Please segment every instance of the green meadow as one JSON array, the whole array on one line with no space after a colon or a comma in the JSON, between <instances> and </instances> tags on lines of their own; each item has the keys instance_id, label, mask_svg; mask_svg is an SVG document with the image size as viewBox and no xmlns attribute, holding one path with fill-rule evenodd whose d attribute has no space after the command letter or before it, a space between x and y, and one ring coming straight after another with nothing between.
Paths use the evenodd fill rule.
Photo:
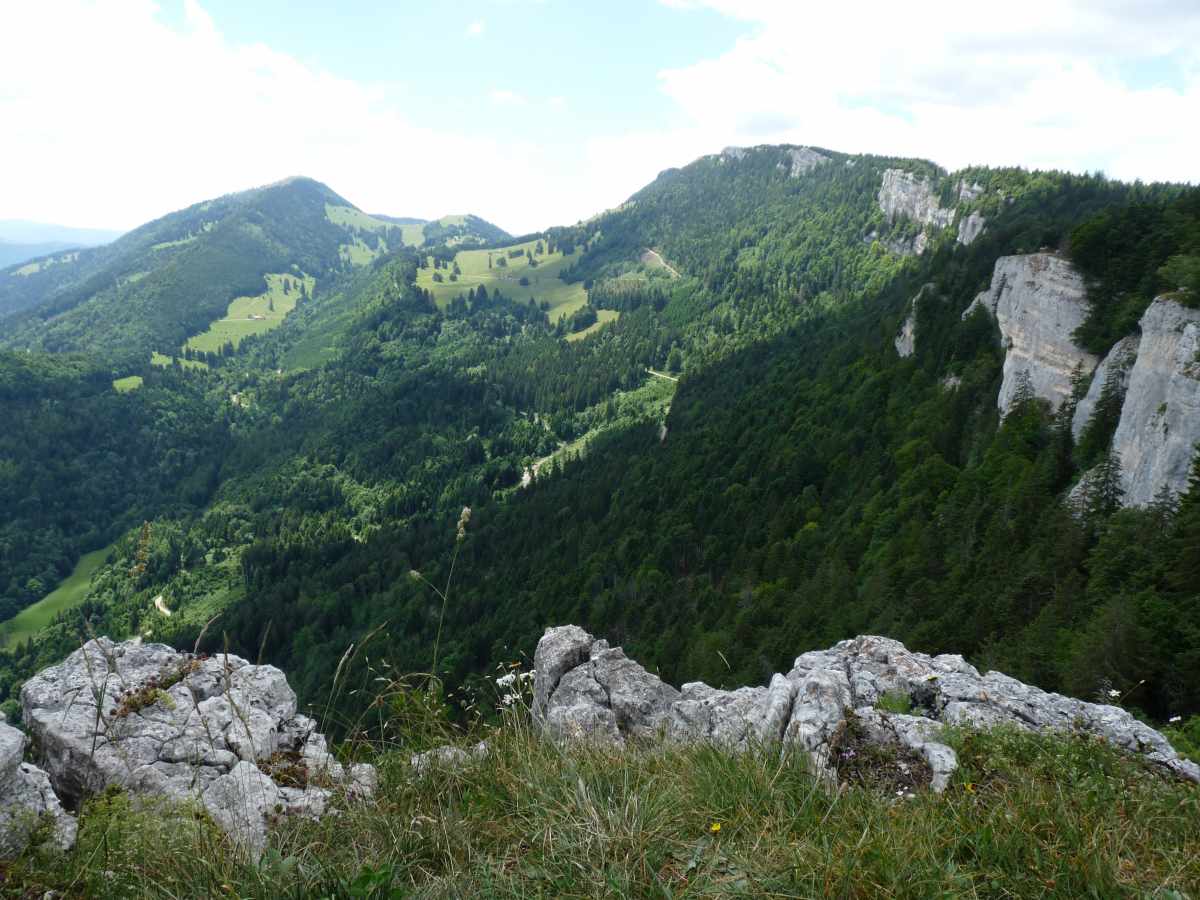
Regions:
<instances>
[{"instance_id":1,"label":"green meadow","mask_svg":"<svg viewBox=\"0 0 1200 900\"><path fill-rule=\"evenodd\" d=\"M143 377L139 375L133 375L113 380L113 388L119 393L128 393L141 387L143 383Z\"/></svg>"},{"instance_id":2,"label":"green meadow","mask_svg":"<svg viewBox=\"0 0 1200 900\"><path fill-rule=\"evenodd\" d=\"M599 309L597 312L597 321L591 325L584 329L566 336L566 340L570 342L577 341L597 331L610 322L614 321L620 316L620 312L615 310Z\"/></svg>"},{"instance_id":3,"label":"green meadow","mask_svg":"<svg viewBox=\"0 0 1200 900\"><path fill-rule=\"evenodd\" d=\"M315 286L315 279L310 276L281 273L266 274L267 290L258 296L236 298L230 304L225 317L211 324L207 331L189 339L185 346L198 351L218 353L228 341L236 348L246 336L264 333L278 327L300 298L300 285L304 284L306 295L311 296Z\"/></svg>"},{"instance_id":4,"label":"green meadow","mask_svg":"<svg viewBox=\"0 0 1200 900\"><path fill-rule=\"evenodd\" d=\"M560 251L533 256L537 266L531 265L525 251L535 251L539 240L533 240L501 249L460 251L454 258L461 272L455 281L451 281L453 267L435 270L432 265L418 270L417 285L431 291L439 306L444 307L456 296L483 286L490 292L496 289L514 300L523 301L532 296L538 303L547 302L552 322L577 310L587 302L587 295L581 283L568 284L557 277L570 261ZM513 258L507 257L510 250L521 250L523 255ZM441 283L434 280L435 272L444 279ZM505 266L497 265L501 257L507 261ZM528 280L527 286L520 283L523 278Z\"/></svg>"},{"instance_id":5,"label":"green meadow","mask_svg":"<svg viewBox=\"0 0 1200 900\"><path fill-rule=\"evenodd\" d=\"M84 600L89 589L92 575L101 567L112 549L111 545L82 556L70 576L41 600L24 609L12 619L0 625L0 646L12 646L30 637L49 624L58 613L76 606Z\"/></svg>"},{"instance_id":6,"label":"green meadow","mask_svg":"<svg viewBox=\"0 0 1200 900\"><path fill-rule=\"evenodd\" d=\"M152 352L151 365L162 367L173 365L173 358L158 352ZM207 363L199 360L188 360L181 357L176 357L181 366L186 369L209 369Z\"/></svg>"}]
</instances>

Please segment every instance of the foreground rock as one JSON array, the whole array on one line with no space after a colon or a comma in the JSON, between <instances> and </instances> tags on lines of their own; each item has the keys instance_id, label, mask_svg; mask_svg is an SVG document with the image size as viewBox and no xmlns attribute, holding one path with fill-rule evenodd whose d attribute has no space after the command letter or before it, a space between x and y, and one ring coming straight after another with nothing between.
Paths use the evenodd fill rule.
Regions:
<instances>
[{"instance_id":1,"label":"foreground rock","mask_svg":"<svg viewBox=\"0 0 1200 900\"><path fill-rule=\"evenodd\" d=\"M69 849L75 843L76 825L74 818L64 811L50 784L47 774L39 768L22 761L26 742L25 734L8 725L0 716L0 860L14 856L23 850L35 830L48 820L50 840L62 849Z\"/></svg>"},{"instance_id":2,"label":"foreground rock","mask_svg":"<svg viewBox=\"0 0 1200 900\"><path fill-rule=\"evenodd\" d=\"M342 767L330 754L312 719L296 713L296 698L281 671L271 666L255 666L236 656L194 657L160 644L120 643L100 637L25 683L21 694L25 720L55 790L71 805L114 784L135 793L164 796L175 801L198 801L235 842L256 857L265 846L268 820L284 812L319 817L327 811L334 789L361 796L374 792L375 774L371 766Z\"/></svg>"},{"instance_id":3,"label":"foreground rock","mask_svg":"<svg viewBox=\"0 0 1200 900\"><path fill-rule=\"evenodd\" d=\"M1033 730L1053 729L1093 734L1175 775L1200 783L1200 766L1180 758L1163 736L1118 707L1088 703L1043 691L994 671L983 675L957 655L930 656L911 652L895 640L867 635L797 657L790 673L774 675L767 686L724 691L693 682L677 690L576 625L548 629L535 654L534 720L555 737L606 741L620 746L635 738L660 738L687 743L707 742L738 750L765 743L778 743L807 752L820 770L836 765L840 738L849 726L872 743L892 744L912 752L928 766L930 787L942 791L958 764L953 750L938 740L942 724L984 727L1006 724ZM911 704L913 715L892 713L875 707L883 697Z\"/></svg>"}]
</instances>

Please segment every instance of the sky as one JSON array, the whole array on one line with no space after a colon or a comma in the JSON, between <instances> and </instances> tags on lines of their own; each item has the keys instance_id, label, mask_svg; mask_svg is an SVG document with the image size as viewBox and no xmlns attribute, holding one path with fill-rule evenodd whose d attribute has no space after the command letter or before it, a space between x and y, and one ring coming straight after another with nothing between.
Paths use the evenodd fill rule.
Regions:
<instances>
[{"instance_id":1,"label":"sky","mask_svg":"<svg viewBox=\"0 0 1200 900\"><path fill-rule=\"evenodd\" d=\"M1200 181L1200 0L1009 0L1004 4L936 0L832 2L826 0L344 0L336 4L291 0L0 0L0 123L0 218L125 230L192 203L296 175L315 177L367 212L428 218L473 212L516 234L581 220L624 201L659 172L731 145L789 143L930 159L950 169L979 163L1102 172L1121 179Z\"/></svg>"}]
</instances>

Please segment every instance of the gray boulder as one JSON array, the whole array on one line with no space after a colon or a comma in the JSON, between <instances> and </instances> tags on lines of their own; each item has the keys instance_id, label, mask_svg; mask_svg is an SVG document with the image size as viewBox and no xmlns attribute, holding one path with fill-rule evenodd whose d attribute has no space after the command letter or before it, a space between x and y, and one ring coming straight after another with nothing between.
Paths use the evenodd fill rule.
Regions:
<instances>
[{"instance_id":1,"label":"gray boulder","mask_svg":"<svg viewBox=\"0 0 1200 900\"><path fill-rule=\"evenodd\" d=\"M915 751L930 767L932 789L942 791L958 765L954 751L939 739L943 725L986 727L1005 724L1025 729L1082 732L1095 735L1179 777L1200 783L1200 766L1179 757L1162 735L1119 707L1090 703L1039 690L995 671L982 675L959 655L930 656L910 651L896 640L867 635L798 656L790 673L774 675L767 686L724 691L696 682L675 690L602 640L596 640L575 625L548 629L535 654L535 723L555 739L603 740L621 746L631 740L656 738L684 743L706 742L739 751L769 743L807 753L819 771L829 769L834 745L851 716L872 742L902 746ZM912 714L891 713L875 707L884 696L907 699Z\"/></svg>"},{"instance_id":2,"label":"gray boulder","mask_svg":"<svg viewBox=\"0 0 1200 900\"><path fill-rule=\"evenodd\" d=\"M76 834L76 820L65 812L51 787L49 778L44 771L23 761L26 736L0 719L0 860L19 854L24 849L33 833L46 819L50 819L50 841L65 851L74 845Z\"/></svg>"},{"instance_id":3,"label":"gray boulder","mask_svg":"<svg viewBox=\"0 0 1200 900\"><path fill-rule=\"evenodd\" d=\"M26 682L22 690L23 715L56 792L73 804L114 784L137 794L161 795L173 801L199 802L239 845L255 857L264 849L269 820L279 813L323 814L335 789L354 797L372 793L376 778L370 766L344 767L331 756L313 721L296 713L296 698L282 672L271 666L255 666L236 656L194 657L161 644L119 643L100 637Z\"/></svg>"}]
</instances>

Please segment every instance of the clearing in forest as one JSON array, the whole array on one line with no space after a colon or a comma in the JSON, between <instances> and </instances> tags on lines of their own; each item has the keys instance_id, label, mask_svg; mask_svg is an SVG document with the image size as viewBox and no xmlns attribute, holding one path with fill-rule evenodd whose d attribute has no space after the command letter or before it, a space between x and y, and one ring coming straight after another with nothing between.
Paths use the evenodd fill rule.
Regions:
<instances>
[{"instance_id":1,"label":"clearing in forest","mask_svg":"<svg viewBox=\"0 0 1200 900\"><path fill-rule=\"evenodd\" d=\"M225 317L215 322L203 333L190 338L184 346L194 350L219 354L228 342L236 349L244 337L267 332L277 327L302 298L311 297L315 284L315 278L303 274L273 273L266 275L267 291L254 297L238 297L230 303Z\"/></svg>"},{"instance_id":2,"label":"clearing in forest","mask_svg":"<svg viewBox=\"0 0 1200 900\"><path fill-rule=\"evenodd\" d=\"M455 296L464 295L482 285L490 292L498 289L503 295L519 302L527 301L531 296L538 304L547 303L550 320L554 322L586 305L587 295L582 283L566 283L557 276L577 257L563 255L561 251L548 252L545 240L534 240L497 249L464 250L456 254L454 261L445 267L435 269L432 257L427 258L427 267L418 270L417 285L431 291L437 304L444 309ZM543 253L536 252L540 243Z\"/></svg>"},{"instance_id":3,"label":"clearing in forest","mask_svg":"<svg viewBox=\"0 0 1200 900\"><path fill-rule=\"evenodd\" d=\"M80 604L86 597L93 574L100 568L111 551L113 544L82 556L69 576L52 592L19 613L12 619L0 624L0 647L13 646L35 634L50 623L57 614Z\"/></svg>"}]
</instances>

